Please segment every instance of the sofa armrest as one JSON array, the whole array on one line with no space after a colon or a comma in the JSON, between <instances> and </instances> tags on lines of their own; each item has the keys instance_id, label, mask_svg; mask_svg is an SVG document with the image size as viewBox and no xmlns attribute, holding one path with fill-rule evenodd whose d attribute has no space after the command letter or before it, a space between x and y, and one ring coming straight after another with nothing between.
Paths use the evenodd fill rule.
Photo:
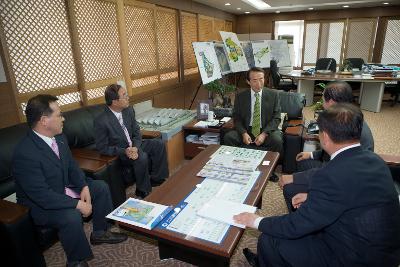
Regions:
<instances>
[{"instance_id":1,"label":"sofa armrest","mask_svg":"<svg viewBox=\"0 0 400 267\"><path fill-rule=\"evenodd\" d=\"M104 162L109 163L117 159L119 157L115 156L109 156L100 154L98 151L94 150L87 149L83 148L72 148L71 151L75 159L80 158L84 158L88 159L101 161Z\"/></svg>"},{"instance_id":2,"label":"sofa armrest","mask_svg":"<svg viewBox=\"0 0 400 267\"><path fill-rule=\"evenodd\" d=\"M379 154L378 154L386 163L387 165L394 166L400 166L400 156L396 155Z\"/></svg>"},{"instance_id":3,"label":"sofa armrest","mask_svg":"<svg viewBox=\"0 0 400 267\"><path fill-rule=\"evenodd\" d=\"M21 219L29 210L28 208L19 204L11 202L6 200L0 199L0 223L3 224L12 224Z\"/></svg>"},{"instance_id":4,"label":"sofa armrest","mask_svg":"<svg viewBox=\"0 0 400 267\"><path fill-rule=\"evenodd\" d=\"M159 138L161 137L161 133L158 131L141 130L142 138L146 139L150 139Z\"/></svg>"},{"instance_id":5,"label":"sofa armrest","mask_svg":"<svg viewBox=\"0 0 400 267\"><path fill-rule=\"evenodd\" d=\"M83 158L81 157L75 157L74 155L74 158L78 164L81 169L86 172L92 173L96 173L102 170L107 167L107 162L94 159Z\"/></svg>"}]
</instances>

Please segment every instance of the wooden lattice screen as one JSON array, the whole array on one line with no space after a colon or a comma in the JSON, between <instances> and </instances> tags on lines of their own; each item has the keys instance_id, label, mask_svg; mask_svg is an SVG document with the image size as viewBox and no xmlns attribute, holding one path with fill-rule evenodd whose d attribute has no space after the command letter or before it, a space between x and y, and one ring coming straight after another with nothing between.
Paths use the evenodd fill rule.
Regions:
<instances>
[{"instance_id":1,"label":"wooden lattice screen","mask_svg":"<svg viewBox=\"0 0 400 267\"><path fill-rule=\"evenodd\" d=\"M225 21L225 31L229 32L233 32L233 23L230 21Z\"/></svg>"},{"instance_id":2,"label":"wooden lattice screen","mask_svg":"<svg viewBox=\"0 0 400 267\"><path fill-rule=\"evenodd\" d=\"M192 42L196 42L198 37L197 16L194 14L182 12L181 14L182 32L183 53L184 67L184 75L189 75L194 73L198 73L198 68L197 68L195 56L193 51Z\"/></svg>"},{"instance_id":3,"label":"wooden lattice screen","mask_svg":"<svg viewBox=\"0 0 400 267\"><path fill-rule=\"evenodd\" d=\"M176 10L158 7L156 13L157 40L158 44L159 66L160 77L160 81L171 80L177 82L178 78L178 53L177 30L177 14Z\"/></svg>"},{"instance_id":4,"label":"wooden lattice screen","mask_svg":"<svg viewBox=\"0 0 400 267\"><path fill-rule=\"evenodd\" d=\"M307 23L306 21L305 25L303 45L303 55L302 57L303 61L302 65L306 66L311 65L315 65L316 59L317 61L318 51L318 43L319 35L320 23Z\"/></svg>"},{"instance_id":5,"label":"wooden lattice screen","mask_svg":"<svg viewBox=\"0 0 400 267\"><path fill-rule=\"evenodd\" d=\"M348 27L346 37L346 48L344 54L344 58L362 58L366 62L371 62L372 58L373 50L373 46L375 37L377 18L367 18L365 19L348 19Z\"/></svg>"},{"instance_id":6,"label":"wooden lattice screen","mask_svg":"<svg viewBox=\"0 0 400 267\"><path fill-rule=\"evenodd\" d=\"M400 62L400 18L396 18L394 19L388 19L387 22L383 47L381 62L385 64L399 64Z\"/></svg>"},{"instance_id":7,"label":"wooden lattice screen","mask_svg":"<svg viewBox=\"0 0 400 267\"><path fill-rule=\"evenodd\" d=\"M120 50L120 42L117 23L116 8L116 4L108 1L90 0L74 0L74 11L76 19L77 30L84 77L84 88L87 92L88 101L95 98L103 97L105 86L122 78L122 66Z\"/></svg>"},{"instance_id":8,"label":"wooden lattice screen","mask_svg":"<svg viewBox=\"0 0 400 267\"><path fill-rule=\"evenodd\" d=\"M61 0L48 1L44 0L28 1L1 0L0 3L0 15L15 81L17 92L17 101L20 105L20 118L23 119L23 111L25 107L24 103L31 97L39 92L46 92L60 96L59 105L68 105L76 103L80 101L80 95L77 91L77 80L67 19L65 2Z\"/></svg>"},{"instance_id":9,"label":"wooden lattice screen","mask_svg":"<svg viewBox=\"0 0 400 267\"><path fill-rule=\"evenodd\" d=\"M198 24L199 36L199 40L200 42L207 41L211 41L214 39L213 26L213 19L214 18L210 17L199 15L198 18Z\"/></svg>"},{"instance_id":10,"label":"wooden lattice screen","mask_svg":"<svg viewBox=\"0 0 400 267\"><path fill-rule=\"evenodd\" d=\"M214 32L214 40L222 41L219 31L225 31L225 21L223 20L215 19L214 17L214 28L213 26Z\"/></svg>"}]
</instances>

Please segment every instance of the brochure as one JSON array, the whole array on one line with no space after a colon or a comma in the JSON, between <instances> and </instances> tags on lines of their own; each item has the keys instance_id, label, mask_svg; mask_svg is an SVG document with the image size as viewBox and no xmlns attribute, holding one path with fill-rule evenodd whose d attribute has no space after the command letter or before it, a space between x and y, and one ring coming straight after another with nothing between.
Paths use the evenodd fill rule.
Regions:
<instances>
[{"instance_id":1,"label":"brochure","mask_svg":"<svg viewBox=\"0 0 400 267\"><path fill-rule=\"evenodd\" d=\"M122 204L112 212L106 216L107 218L126 223L147 229L151 230L152 229L167 216L173 207L145 201L133 198L129 198Z\"/></svg>"}]
</instances>

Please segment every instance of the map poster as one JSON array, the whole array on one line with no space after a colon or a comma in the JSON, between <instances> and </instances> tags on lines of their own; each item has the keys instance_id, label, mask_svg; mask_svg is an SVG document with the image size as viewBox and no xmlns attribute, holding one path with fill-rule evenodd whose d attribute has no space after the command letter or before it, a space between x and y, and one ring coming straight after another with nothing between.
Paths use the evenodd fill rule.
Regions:
<instances>
[{"instance_id":1,"label":"map poster","mask_svg":"<svg viewBox=\"0 0 400 267\"><path fill-rule=\"evenodd\" d=\"M241 41L241 44L245 54L247 62L248 62L249 68L255 67L255 63L253 54L253 50L252 45L250 41Z\"/></svg>"},{"instance_id":2,"label":"map poster","mask_svg":"<svg viewBox=\"0 0 400 267\"><path fill-rule=\"evenodd\" d=\"M271 53L271 49L269 45L266 41L261 41L257 42L252 42L253 53L254 57L255 66L257 67L264 68L268 68L270 67L270 63L271 57L270 58Z\"/></svg>"},{"instance_id":3,"label":"map poster","mask_svg":"<svg viewBox=\"0 0 400 267\"><path fill-rule=\"evenodd\" d=\"M236 34L231 32L228 32L220 31L220 34L224 43L227 54L228 61L232 72L240 72L249 70L249 68L244 51Z\"/></svg>"},{"instance_id":4,"label":"map poster","mask_svg":"<svg viewBox=\"0 0 400 267\"><path fill-rule=\"evenodd\" d=\"M277 61L279 67L291 66L291 63L289 53L289 48L287 42L287 40L268 40L267 42L269 45L271 49L271 59L273 59Z\"/></svg>"},{"instance_id":5,"label":"map poster","mask_svg":"<svg viewBox=\"0 0 400 267\"><path fill-rule=\"evenodd\" d=\"M192 44L196 58L196 59L202 80L203 84L206 84L215 80L222 78L220 66L217 57L216 53L214 49L214 44L211 42L193 42Z\"/></svg>"}]
</instances>

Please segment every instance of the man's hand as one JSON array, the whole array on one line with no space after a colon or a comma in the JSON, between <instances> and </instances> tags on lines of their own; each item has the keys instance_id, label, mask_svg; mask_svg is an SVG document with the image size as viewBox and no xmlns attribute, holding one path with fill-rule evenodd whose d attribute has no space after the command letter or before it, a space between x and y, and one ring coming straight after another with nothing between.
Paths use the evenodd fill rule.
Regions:
<instances>
[{"instance_id":1,"label":"man's hand","mask_svg":"<svg viewBox=\"0 0 400 267\"><path fill-rule=\"evenodd\" d=\"M279 178L278 185L279 185L281 189L286 185L292 183L293 183L293 175L281 175L280 180Z\"/></svg>"},{"instance_id":2,"label":"man's hand","mask_svg":"<svg viewBox=\"0 0 400 267\"><path fill-rule=\"evenodd\" d=\"M256 138L255 141L254 141L257 146L259 146L263 144L268 136L269 135L264 132L260 133Z\"/></svg>"},{"instance_id":3,"label":"man's hand","mask_svg":"<svg viewBox=\"0 0 400 267\"><path fill-rule=\"evenodd\" d=\"M125 153L126 155L129 159L136 160L138 157L138 149L135 147L128 147L125 149Z\"/></svg>"},{"instance_id":4,"label":"man's hand","mask_svg":"<svg viewBox=\"0 0 400 267\"><path fill-rule=\"evenodd\" d=\"M79 200L77 205L76 208L77 209L79 210L83 217L87 217L91 215L92 211L92 205L88 203L81 200Z\"/></svg>"},{"instance_id":5,"label":"man's hand","mask_svg":"<svg viewBox=\"0 0 400 267\"><path fill-rule=\"evenodd\" d=\"M296 160L298 161L307 160L305 159L310 159L312 154L312 152L300 152L300 153L296 155Z\"/></svg>"},{"instance_id":6,"label":"man's hand","mask_svg":"<svg viewBox=\"0 0 400 267\"><path fill-rule=\"evenodd\" d=\"M89 204L91 204L91 197L90 192L88 186L84 186L80 194L80 199L85 202Z\"/></svg>"},{"instance_id":7,"label":"man's hand","mask_svg":"<svg viewBox=\"0 0 400 267\"><path fill-rule=\"evenodd\" d=\"M242 140L244 144L248 145L252 143L252 140L250 136L247 132L246 132L242 134Z\"/></svg>"},{"instance_id":8,"label":"man's hand","mask_svg":"<svg viewBox=\"0 0 400 267\"><path fill-rule=\"evenodd\" d=\"M307 197L308 194L306 193L299 193L295 195L292 199L292 204L295 209L298 209L301 205L303 203L306 201Z\"/></svg>"},{"instance_id":9,"label":"man's hand","mask_svg":"<svg viewBox=\"0 0 400 267\"><path fill-rule=\"evenodd\" d=\"M260 216L257 215L252 213L244 212L237 215L234 215L233 218L236 223L244 225L247 227L255 228L254 223L256 219L260 217Z\"/></svg>"}]
</instances>

